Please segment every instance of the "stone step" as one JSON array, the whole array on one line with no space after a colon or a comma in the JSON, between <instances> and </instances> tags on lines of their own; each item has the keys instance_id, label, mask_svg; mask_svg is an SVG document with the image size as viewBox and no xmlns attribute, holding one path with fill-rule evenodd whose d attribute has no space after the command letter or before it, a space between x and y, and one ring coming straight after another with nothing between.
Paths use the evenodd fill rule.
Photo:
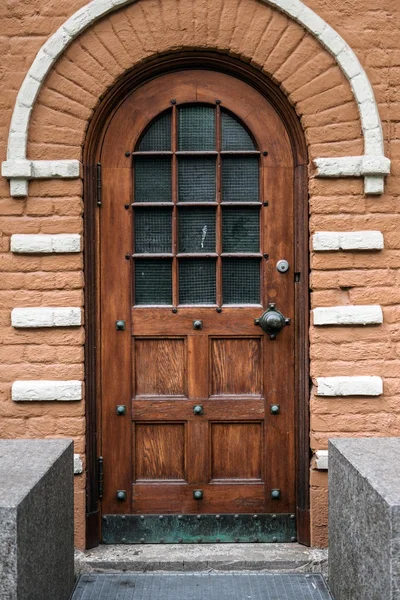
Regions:
<instances>
[{"instance_id":1,"label":"stone step","mask_svg":"<svg viewBox=\"0 0 400 600\"><path fill-rule=\"evenodd\" d=\"M126 571L135 572L158 571L174 572L179 571L238 571L243 570L282 573L286 572L309 573L323 573L326 577L328 556L327 550L311 549L296 543L284 544L250 544L220 544L150 545L101 545L94 549L82 552L78 550L75 555L75 569L77 574L108 573Z\"/></svg>"}]
</instances>

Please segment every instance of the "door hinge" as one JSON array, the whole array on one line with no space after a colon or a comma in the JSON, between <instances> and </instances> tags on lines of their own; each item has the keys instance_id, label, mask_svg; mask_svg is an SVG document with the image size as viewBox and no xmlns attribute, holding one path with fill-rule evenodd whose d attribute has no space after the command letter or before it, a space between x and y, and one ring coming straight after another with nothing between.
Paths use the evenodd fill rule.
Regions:
<instances>
[{"instance_id":1,"label":"door hinge","mask_svg":"<svg viewBox=\"0 0 400 600\"><path fill-rule=\"evenodd\" d=\"M103 495L103 485L104 481L103 464L103 457L100 456L98 459L98 493L99 499L102 499Z\"/></svg>"},{"instance_id":2,"label":"door hinge","mask_svg":"<svg viewBox=\"0 0 400 600\"><path fill-rule=\"evenodd\" d=\"M97 163L97 184L96 188L97 200L97 206L100 207L102 206L102 188L101 167L101 163Z\"/></svg>"}]
</instances>

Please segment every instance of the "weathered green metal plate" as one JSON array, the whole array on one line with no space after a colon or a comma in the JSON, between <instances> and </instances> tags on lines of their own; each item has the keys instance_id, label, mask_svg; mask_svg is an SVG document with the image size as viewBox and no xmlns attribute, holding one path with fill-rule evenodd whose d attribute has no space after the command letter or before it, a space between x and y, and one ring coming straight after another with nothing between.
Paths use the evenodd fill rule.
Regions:
<instances>
[{"instance_id":1,"label":"weathered green metal plate","mask_svg":"<svg viewBox=\"0 0 400 600\"><path fill-rule=\"evenodd\" d=\"M104 515L102 523L102 540L104 544L175 543L203 543L290 542L296 541L296 521L294 514L226 514L220 515L201 515Z\"/></svg>"}]
</instances>

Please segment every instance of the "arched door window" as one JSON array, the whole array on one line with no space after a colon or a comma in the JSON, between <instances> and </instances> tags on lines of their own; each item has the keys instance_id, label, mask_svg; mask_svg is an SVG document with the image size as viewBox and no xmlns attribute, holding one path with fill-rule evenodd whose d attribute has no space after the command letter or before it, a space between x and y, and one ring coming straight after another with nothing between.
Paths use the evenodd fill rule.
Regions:
<instances>
[{"instance_id":1,"label":"arched door window","mask_svg":"<svg viewBox=\"0 0 400 600\"><path fill-rule=\"evenodd\" d=\"M180 106L175 110L170 109L153 120L141 137L134 152L134 195L133 199L134 219L134 305L212 305L261 304L260 154L249 132L237 118L219 105L214 106L196 104Z\"/></svg>"}]
</instances>

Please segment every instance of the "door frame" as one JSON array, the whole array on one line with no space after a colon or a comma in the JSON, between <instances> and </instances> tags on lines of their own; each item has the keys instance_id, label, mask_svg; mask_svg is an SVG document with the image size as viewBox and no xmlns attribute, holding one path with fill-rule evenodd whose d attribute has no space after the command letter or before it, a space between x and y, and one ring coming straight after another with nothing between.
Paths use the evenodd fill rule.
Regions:
<instances>
[{"instance_id":1,"label":"door frame","mask_svg":"<svg viewBox=\"0 0 400 600\"><path fill-rule=\"evenodd\" d=\"M159 56L127 72L102 99L89 125L83 153L84 211L85 333L86 462L87 468L86 495L86 547L91 548L99 545L100 533L98 462L98 442L101 425L101 397L98 354L100 345L99 320L99 298L100 290L98 285L99 223L98 158L107 125L122 101L135 89L150 79L166 73L187 69L204 69L221 71L243 80L263 94L277 111L286 127L291 142L294 160L295 259L294 272L297 278L295 286L295 402L296 406L295 423L296 449L296 509L298 541L306 546L310 544L309 474L310 462L309 423L309 344L308 340L309 320L309 245L308 222L308 154L304 133L294 109L278 86L259 71L240 61L218 53L193 51Z\"/></svg>"}]
</instances>

